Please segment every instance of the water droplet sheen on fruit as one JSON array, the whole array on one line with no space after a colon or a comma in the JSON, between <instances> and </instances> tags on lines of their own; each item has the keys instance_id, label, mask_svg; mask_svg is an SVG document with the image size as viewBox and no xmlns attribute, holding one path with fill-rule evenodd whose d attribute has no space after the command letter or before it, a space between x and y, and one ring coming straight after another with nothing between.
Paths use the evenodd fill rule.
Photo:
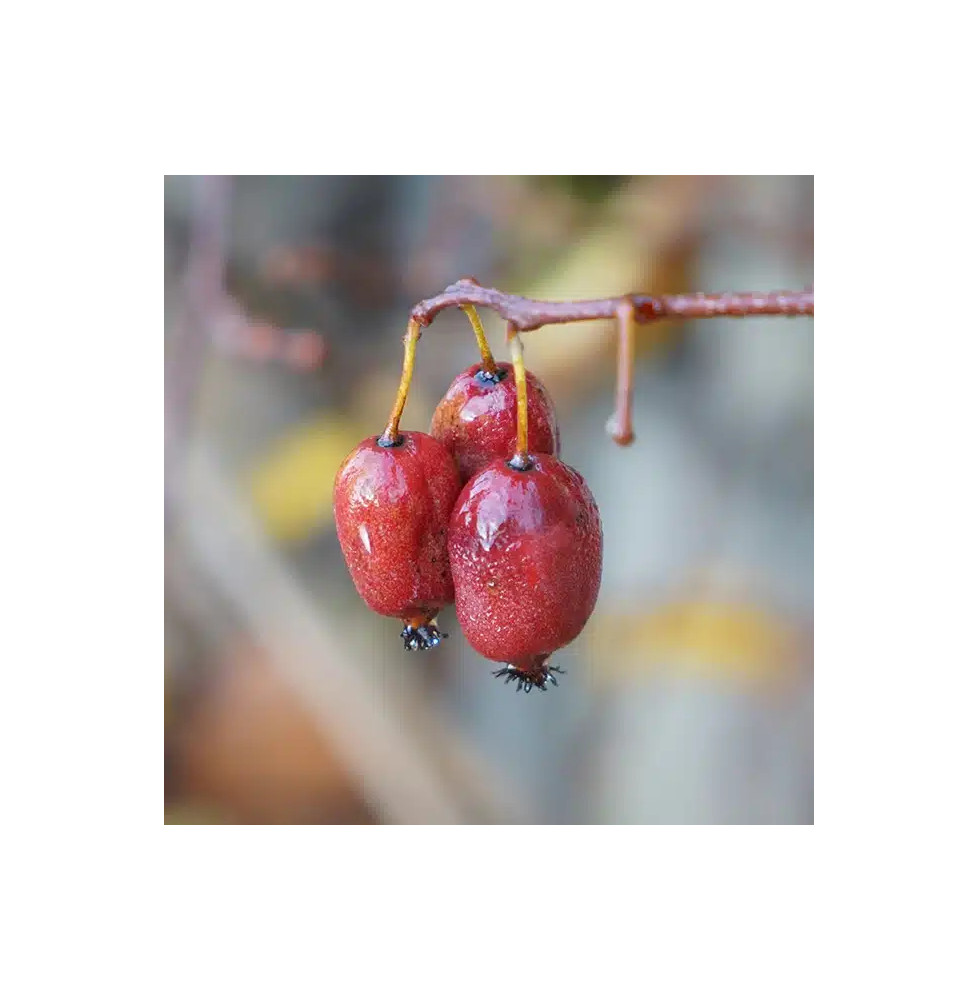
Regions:
<instances>
[{"instance_id":1,"label":"water droplet sheen on fruit","mask_svg":"<svg viewBox=\"0 0 978 1000\"><path fill-rule=\"evenodd\" d=\"M516 449L516 385L511 363L498 362L498 380L487 379L480 364L473 365L455 378L436 409L431 422L430 433L448 447L458 465L463 484L493 460L510 458ZM554 404L541 381L527 371L528 434L530 452L559 455L559 432Z\"/></svg>"},{"instance_id":2,"label":"water droplet sheen on fruit","mask_svg":"<svg viewBox=\"0 0 978 1000\"><path fill-rule=\"evenodd\" d=\"M334 492L334 511L338 538L354 584L366 604L377 613L401 619L405 626L405 648L422 650L438 643L442 636L432 622L440 609L453 601L454 591L447 553L447 525L461 485L453 459L443 445L423 432L403 432L398 443L385 448L373 437L361 442L349 455L337 473Z\"/></svg>"},{"instance_id":3,"label":"water droplet sheen on fruit","mask_svg":"<svg viewBox=\"0 0 978 1000\"><path fill-rule=\"evenodd\" d=\"M551 455L537 455L526 471L515 470L504 460L494 461L470 480L460 494L449 525L448 546L459 623L468 642L485 658L508 665L533 687L553 680L548 657L578 636L594 609L600 584L603 542L599 513L594 498L580 474Z\"/></svg>"}]
</instances>

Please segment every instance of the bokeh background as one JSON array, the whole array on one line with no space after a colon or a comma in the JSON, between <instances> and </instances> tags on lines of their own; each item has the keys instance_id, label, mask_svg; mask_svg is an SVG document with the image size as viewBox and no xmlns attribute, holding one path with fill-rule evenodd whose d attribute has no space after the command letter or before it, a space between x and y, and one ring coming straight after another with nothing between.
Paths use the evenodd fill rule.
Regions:
<instances>
[{"instance_id":1,"label":"bokeh background","mask_svg":"<svg viewBox=\"0 0 978 1000\"><path fill-rule=\"evenodd\" d=\"M614 327L610 322L543 328L524 337L528 367L548 384L561 422L562 458L585 474L601 509L606 543L599 607L579 639L555 658L568 672L556 691L517 693L465 644L450 608L438 618L451 639L423 656L404 653L395 623L364 608L346 571L332 524L331 497L335 469L359 440L382 429L397 387L403 333L411 306L465 274L511 292L542 298L581 298L625 293L803 288L813 281L813 179L809 177L177 177L164 181L166 354L165 823L811 823L813 819L813 320L806 318L720 319L639 327L634 446L620 450L604 435L614 388ZM427 429L433 407L455 374L478 358L465 316L446 311L425 331L404 428ZM505 357L501 321L482 313L494 347Z\"/></svg>"}]
</instances>

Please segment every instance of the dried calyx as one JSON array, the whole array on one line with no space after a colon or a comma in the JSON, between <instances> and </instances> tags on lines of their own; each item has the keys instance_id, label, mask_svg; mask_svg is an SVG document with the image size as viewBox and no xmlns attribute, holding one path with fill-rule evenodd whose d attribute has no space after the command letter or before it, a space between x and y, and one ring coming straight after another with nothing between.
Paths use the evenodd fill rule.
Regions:
<instances>
[{"instance_id":1,"label":"dried calyx","mask_svg":"<svg viewBox=\"0 0 978 1000\"><path fill-rule=\"evenodd\" d=\"M551 683L555 687L560 686L555 675L566 673L560 666L548 666L546 657L541 657L539 663L528 668L522 668L510 663L493 673L493 677L504 678L506 684L515 679L517 691L529 692L536 688L542 691L547 691L547 684Z\"/></svg>"},{"instance_id":2,"label":"dried calyx","mask_svg":"<svg viewBox=\"0 0 978 1000\"><path fill-rule=\"evenodd\" d=\"M443 639L448 637L448 633L441 632L433 622L418 626L407 624L400 634L404 642L404 649L410 651L426 650L437 646Z\"/></svg>"}]
</instances>

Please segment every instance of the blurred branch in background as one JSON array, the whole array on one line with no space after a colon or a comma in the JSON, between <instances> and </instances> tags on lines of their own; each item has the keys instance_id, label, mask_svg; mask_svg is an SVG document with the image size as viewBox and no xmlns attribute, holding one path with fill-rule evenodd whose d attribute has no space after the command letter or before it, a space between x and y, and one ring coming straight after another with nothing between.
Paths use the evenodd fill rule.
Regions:
<instances>
[{"instance_id":1,"label":"blurred branch in background","mask_svg":"<svg viewBox=\"0 0 978 1000\"><path fill-rule=\"evenodd\" d=\"M170 454L167 482L175 488L171 494L168 557L170 565L181 564L178 588L170 588L172 600L206 633L221 632L214 600L200 597L213 593L264 647L274 668L295 691L357 784L373 815L390 823L523 822L529 813L501 791L479 758L409 684L407 676L380 675L367 648L355 649L351 631L332 609L314 606L256 524L208 451L214 445L200 436L188 447L195 400L209 351L225 342L228 319L243 316L224 292L225 247L229 186L227 178L195 178L189 252L169 377L168 441Z\"/></svg>"},{"instance_id":2,"label":"blurred branch in background","mask_svg":"<svg viewBox=\"0 0 978 1000\"><path fill-rule=\"evenodd\" d=\"M166 403L165 424L168 467L167 488L171 489L182 473L181 456L192 424L197 388L203 375L213 323L222 312L224 301L225 247L230 188L230 178L205 176L193 179L187 258L181 282L179 299L173 307L175 317L169 342L170 349L166 374Z\"/></svg>"},{"instance_id":3,"label":"blurred branch in background","mask_svg":"<svg viewBox=\"0 0 978 1000\"><path fill-rule=\"evenodd\" d=\"M193 178L193 197L182 300L177 307L178 317L172 337L172 364L168 377L174 433L183 434L192 413L194 389L202 375L207 346L226 356L239 357L261 363L277 363L301 371L317 369L325 360L327 348L324 336L314 330L284 328L276 324L249 316L227 292L225 283L227 267L227 239L231 210L232 179L227 177L204 176Z\"/></svg>"}]
</instances>

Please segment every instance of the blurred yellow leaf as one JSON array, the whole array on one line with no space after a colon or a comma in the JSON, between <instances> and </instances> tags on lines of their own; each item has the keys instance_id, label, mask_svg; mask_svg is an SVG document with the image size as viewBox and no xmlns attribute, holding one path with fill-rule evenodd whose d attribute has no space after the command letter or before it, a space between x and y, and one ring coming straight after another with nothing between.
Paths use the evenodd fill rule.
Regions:
<instances>
[{"instance_id":1,"label":"blurred yellow leaf","mask_svg":"<svg viewBox=\"0 0 978 1000\"><path fill-rule=\"evenodd\" d=\"M765 680L773 678L793 662L797 638L791 626L758 607L747 603L732 603L702 599L671 601L646 614L607 614L595 616L585 634L589 636L593 658L607 677L636 676L666 667L689 672L729 676L743 680Z\"/></svg>"},{"instance_id":2,"label":"blurred yellow leaf","mask_svg":"<svg viewBox=\"0 0 978 1000\"><path fill-rule=\"evenodd\" d=\"M256 512L269 535L277 541L291 544L302 541L332 524L332 502L334 478L343 460L369 431L340 414L327 413L291 427L256 465L250 477L249 490Z\"/></svg>"}]
</instances>

